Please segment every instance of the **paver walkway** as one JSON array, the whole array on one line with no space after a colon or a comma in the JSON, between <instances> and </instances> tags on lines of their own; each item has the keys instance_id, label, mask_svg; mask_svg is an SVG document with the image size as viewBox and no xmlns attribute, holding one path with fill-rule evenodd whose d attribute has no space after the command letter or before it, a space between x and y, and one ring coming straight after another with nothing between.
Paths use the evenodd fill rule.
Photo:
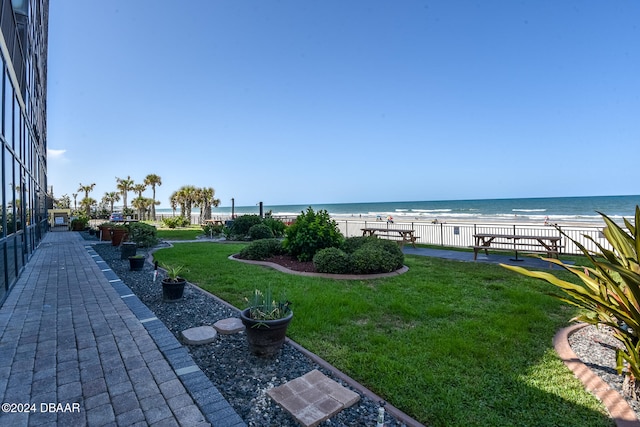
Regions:
<instances>
[{"instance_id":1,"label":"paver walkway","mask_svg":"<svg viewBox=\"0 0 640 427\"><path fill-rule=\"evenodd\" d=\"M214 387L175 338L109 269L105 262L85 247L85 242L77 232L50 232L45 236L0 310L0 401L3 405L0 414L0 426L31 426L50 425L79 426L127 425L152 426L241 426L245 424Z\"/></svg>"},{"instance_id":2,"label":"paver walkway","mask_svg":"<svg viewBox=\"0 0 640 427\"><path fill-rule=\"evenodd\" d=\"M536 269L540 268L544 269L548 269L552 268L559 269L559 267L541 259L537 256L526 256L520 255L518 261L514 260L514 255L492 253L488 256L483 253L479 253L476 260L474 262L474 253L471 251L461 251L445 249L424 248L422 247L414 248L406 246L402 249L404 254L433 257L459 261L498 264L498 263Z\"/></svg>"}]
</instances>

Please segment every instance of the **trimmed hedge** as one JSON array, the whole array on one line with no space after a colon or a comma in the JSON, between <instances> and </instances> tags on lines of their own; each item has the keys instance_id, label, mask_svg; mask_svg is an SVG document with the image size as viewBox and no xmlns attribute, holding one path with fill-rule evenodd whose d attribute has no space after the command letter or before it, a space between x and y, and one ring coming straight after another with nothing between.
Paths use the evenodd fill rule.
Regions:
<instances>
[{"instance_id":1,"label":"trimmed hedge","mask_svg":"<svg viewBox=\"0 0 640 427\"><path fill-rule=\"evenodd\" d=\"M157 237L157 230L155 226L144 223L138 222L129 224L129 240L136 243L138 247L152 247L156 245L159 240Z\"/></svg>"},{"instance_id":2,"label":"trimmed hedge","mask_svg":"<svg viewBox=\"0 0 640 427\"><path fill-rule=\"evenodd\" d=\"M285 253L280 240L273 238L271 239L265 239L257 240L242 249L238 257L242 259L257 260L261 261L273 256Z\"/></svg>"},{"instance_id":3,"label":"trimmed hedge","mask_svg":"<svg viewBox=\"0 0 640 427\"><path fill-rule=\"evenodd\" d=\"M251 240L269 239L275 237L274 234L269 226L265 224L256 224L250 228L248 233Z\"/></svg>"},{"instance_id":4,"label":"trimmed hedge","mask_svg":"<svg viewBox=\"0 0 640 427\"><path fill-rule=\"evenodd\" d=\"M345 274L350 273L351 265L351 259L350 255L338 248L326 248L317 252L313 259L313 264L318 272L323 273Z\"/></svg>"},{"instance_id":5,"label":"trimmed hedge","mask_svg":"<svg viewBox=\"0 0 640 427\"><path fill-rule=\"evenodd\" d=\"M243 240L248 237L250 228L255 225L261 224L262 220L259 215L243 215L236 218L231 226L230 233L235 239L239 240Z\"/></svg>"},{"instance_id":6,"label":"trimmed hedge","mask_svg":"<svg viewBox=\"0 0 640 427\"><path fill-rule=\"evenodd\" d=\"M396 242L374 237L353 237L345 240L342 246L343 250L336 248L329 248L319 251L313 259L317 272L340 274L364 274L387 273L400 269L404 263L404 255Z\"/></svg>"}]
</instances>

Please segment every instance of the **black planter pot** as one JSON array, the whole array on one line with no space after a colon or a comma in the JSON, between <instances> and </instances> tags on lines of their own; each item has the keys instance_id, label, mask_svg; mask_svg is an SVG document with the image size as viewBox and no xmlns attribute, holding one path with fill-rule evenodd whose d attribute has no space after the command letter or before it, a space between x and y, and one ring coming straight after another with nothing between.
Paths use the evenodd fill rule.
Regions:
<instances>
[{"instance_id":1,"label":"black planter pot","mask_svg":"<svg viewBox=\"0 0 640 427\"><path fill-rule=\"evenodd\" d=\"M137 244L132 242L124 242L126 243L122 243L120 248L121 252L121 260L128 259L133 256L136 255L137 248Z\"/></svg>"},{"instance_id":2,"label":"black planter pot","mask_svg":"<svg viewBox=\"0 0 640 427\"><path fill-rule=\"evenodd\" d=\"M144 257L141 257L132 256L128 257L130 264L130 270L133 271L140 271L143 269L145 261Z\"/></svg>"},{"instance_id":3,"label":"black planter pot","mask_svg":"<svg viewBox=\"0 0 640 427\"><path fill-rule=\"evenodd\" d=\"M175 281L168 279L162 279L163 299L166 302L174 302L182 299L185 285L187 280L179 278Z\"/></svg>"},{"instance_id":4,"label":"black planter pot","mask_svg":"<svg viewBox=\"0 0 640 427\"><path fill-rule=\"evenodd\" d=\"M280 350L286 338L286 330L293 316L292 310L285 318L274 320L255 320L250 317L250 307L240 312L240 317L245 327L249 349L252 354L261 357L268 357L276 355Z\"/></svg>"}]
</instances>

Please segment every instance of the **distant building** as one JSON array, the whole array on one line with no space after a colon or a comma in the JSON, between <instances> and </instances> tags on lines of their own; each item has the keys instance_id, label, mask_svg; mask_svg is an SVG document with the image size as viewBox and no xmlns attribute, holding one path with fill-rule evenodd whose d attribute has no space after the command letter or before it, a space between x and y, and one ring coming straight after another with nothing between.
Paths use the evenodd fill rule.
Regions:
<instances>
[{"instance_id":1,"label":"distant building","mask_svg":"<svg viewBox=\"0 0 640 427\"><path fill-rule=\"evenodd\" d=\"M47 213L46 102L48 18L49 0L0 0L0 63L2 67L0 98L2 156L0 162L2 166L0 212L0 305L4 301L47 229Z\"/></svg>"}]
</instances>

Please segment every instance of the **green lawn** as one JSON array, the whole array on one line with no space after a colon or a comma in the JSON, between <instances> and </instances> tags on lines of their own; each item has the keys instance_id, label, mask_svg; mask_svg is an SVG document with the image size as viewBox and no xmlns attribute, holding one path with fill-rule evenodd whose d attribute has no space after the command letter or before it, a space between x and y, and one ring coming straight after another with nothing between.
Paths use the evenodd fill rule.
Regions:
<instances>
[{"instance_id":1,"label":"green lawn","mask_svg":"<svg viewBox=\"0 0 640 427\"><path fill-rule=\"evenodd\" d=\"M284 288L293 304L294 316L287 335L366 386L392 404L426 425L435 426L613 426L602 406L558 359L552 347L552 337L575 313L574 309L548 295L557 291L552 285L515 274L496 265L459 262L407 255L405 262L411 269L406 274L386 279L355 281L343 281L290 275L259 266L244 264L226 258L242 248L242 244L182 243L173 248L156 251L155 258L162 262L185 265L187 279L240 308L253 289L271 285L276 292Z\"/></svg>"},{"instance_id":2,"label":"green lawn","mask_svg":"<svg viewBox=\"0 0 640 427\"><path fill-rule=\"evenodd\" d=\"M163 240L195 240L197 236L202 235L204 230L199 226L190 226L192 227L178 228L173 229L165 228L159 228L157 231L157 237Z\"/></svg>"}]
</instances>

